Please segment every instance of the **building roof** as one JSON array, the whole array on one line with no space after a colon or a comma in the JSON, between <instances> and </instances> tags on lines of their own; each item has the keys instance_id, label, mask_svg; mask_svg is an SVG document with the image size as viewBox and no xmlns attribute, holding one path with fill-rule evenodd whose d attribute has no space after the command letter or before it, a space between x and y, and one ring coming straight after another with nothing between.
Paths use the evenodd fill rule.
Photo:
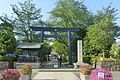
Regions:
<instances>
[{"instance_id":1,"label":"building roof","mask_svg":"<svg viewBox=\"0 0 120 80\"><path fill-rule=\"evenodd\" d=\"M120 46L120 41L119 41L115 43L117 44L116 45Z\"/></svg>"},{"instance_id":2,"label":"building roof","mask_svg":"<svg viewBox=\"0 0 120 80\"><path fill-rule=\"evenodd\" d=\"M18 45L17 48L18 49L37 49L41 48L41 44L39 43L22 43Z\"/></svg>"}]
</instances>

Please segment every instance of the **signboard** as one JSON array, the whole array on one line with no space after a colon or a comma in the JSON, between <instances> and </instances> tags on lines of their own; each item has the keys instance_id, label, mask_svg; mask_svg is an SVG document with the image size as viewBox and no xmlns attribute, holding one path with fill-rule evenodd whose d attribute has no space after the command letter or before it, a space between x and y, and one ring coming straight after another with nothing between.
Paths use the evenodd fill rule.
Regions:
<instances>
[{"instance_id":1,"label":"signboard","mask_svg":"<svg viewBox=\"0 0 120 80\"><path fill-rule=\"evenodd\" d=\"M104 75L106 75L102 72L98 72L98 79L104 79Z\"/></svg>"}]
</instances>

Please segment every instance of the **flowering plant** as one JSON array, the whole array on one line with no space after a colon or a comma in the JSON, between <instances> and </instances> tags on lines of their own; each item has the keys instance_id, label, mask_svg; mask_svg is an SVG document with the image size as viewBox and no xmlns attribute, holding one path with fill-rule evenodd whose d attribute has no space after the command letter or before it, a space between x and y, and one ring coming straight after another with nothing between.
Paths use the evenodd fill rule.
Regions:
<instances>
[{"instance_id":1,"label":"flowering plant","mask_svg":"<svg viewBox=\"0 0 120 80\"><path fill-rule=\"evenodd\" d=\"M28 64L24 64L22 67L21 73L24 75L27 75L32 73L32 66Z\"/></svg>"},{"instance_id":2,"label":"flowering plant","mask_svg":"<svg viewBox=\"0 0 120 80\"><path fill-rule=\"evenodd\" d=\"M85 75L90 75L91 71L90 72L91 68L91 65L90 65L86 63L82 64L80 64L80 72Z\"/></svg>"},{"instance_id":3,"label":"flowering plant","mask_svg":"<svg viewBox=\"0 0 120 80\"><path fill-rule=\"evenodd\" d=\"M5 70L2 74L3 80L19 80L19 79L21 75L19 71L15 69L9 69Z\"/></svg>"},{"instance_id":4,"label":"flowering plant","mask_svg":"<svg viewBox=\"0 0 120 80\"><path fill-rule=\"evenodd\" d=\"M111 72L104 69L95 69L91 71L90 80L114 80L112 78L112 74L110 73ZM102 73L103 75L104 76L99 76L98 73Z\"/></svg>"}]
</instances>

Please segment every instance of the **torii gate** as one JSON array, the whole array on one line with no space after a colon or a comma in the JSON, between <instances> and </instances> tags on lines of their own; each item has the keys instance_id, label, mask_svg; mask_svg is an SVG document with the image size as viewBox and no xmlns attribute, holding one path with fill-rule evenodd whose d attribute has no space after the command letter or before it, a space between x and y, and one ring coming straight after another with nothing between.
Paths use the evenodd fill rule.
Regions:
<instances>
[{"instance_id":1,"label":"torii gate","mask_svg":"<svg viewBox=\"0 0 120 80\"><path fill-rule=\"evenodd\" d=\"M72 57L71 44L71 38L79 38L79 37L74 35L74 36L70 33L72 32L76 32L81 30L78 28L59 28L45 27L35 27L31 26L31 29L34 31L41 31L40 35L40 39L41 39L40 43L43 43L43 39L46 38L68 38L68 52L69 56L68 61L69 59L69 65L72 65ZM58 32L68 32L68 35L59 35ZM44 32L53 32L53 34L52 35L44 34Z\"/></svg>"}]
</instances>

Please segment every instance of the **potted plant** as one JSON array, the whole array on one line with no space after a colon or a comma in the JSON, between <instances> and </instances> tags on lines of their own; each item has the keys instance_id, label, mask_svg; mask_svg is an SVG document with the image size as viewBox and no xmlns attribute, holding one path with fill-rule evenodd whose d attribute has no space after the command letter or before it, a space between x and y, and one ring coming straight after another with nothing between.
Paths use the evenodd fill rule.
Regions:
<instances>
[{"instance_id":1,"label":"potted plant","mask_svg":"<svg viewBox=\"0 0 120 80\"><path fill-rule=\"evenodd\" d=\"M24 64L23 66L22 64L21 73L22 74L21 77L22 79L20 80L31 80L32 67L32 66L28 64Z\"/></svg>"},{"instance_id":2,"label":"potted plant","mask_svg":"<svg viewBox=\"0 0 120 80\"><path fill-rule=\"evenodd\" d=\"M90 72L91 68L91 65L90 65L86 63L82 63L84 64L80 64L80 78L83 80L89 80L89 78L91 71Z\"/></svg>"},{"instance_id":3,"label":"potted plant","mask_svg":"<svg viewBox=\"0 0 120 80\"><path fill-rule=\"evenodd\" d=\"M1 80L19 80L19 79L21 75L19 71L15 69L8 69L4 71L3 70L2 77L3 79Z\"/></svg>"}]
</instances>

